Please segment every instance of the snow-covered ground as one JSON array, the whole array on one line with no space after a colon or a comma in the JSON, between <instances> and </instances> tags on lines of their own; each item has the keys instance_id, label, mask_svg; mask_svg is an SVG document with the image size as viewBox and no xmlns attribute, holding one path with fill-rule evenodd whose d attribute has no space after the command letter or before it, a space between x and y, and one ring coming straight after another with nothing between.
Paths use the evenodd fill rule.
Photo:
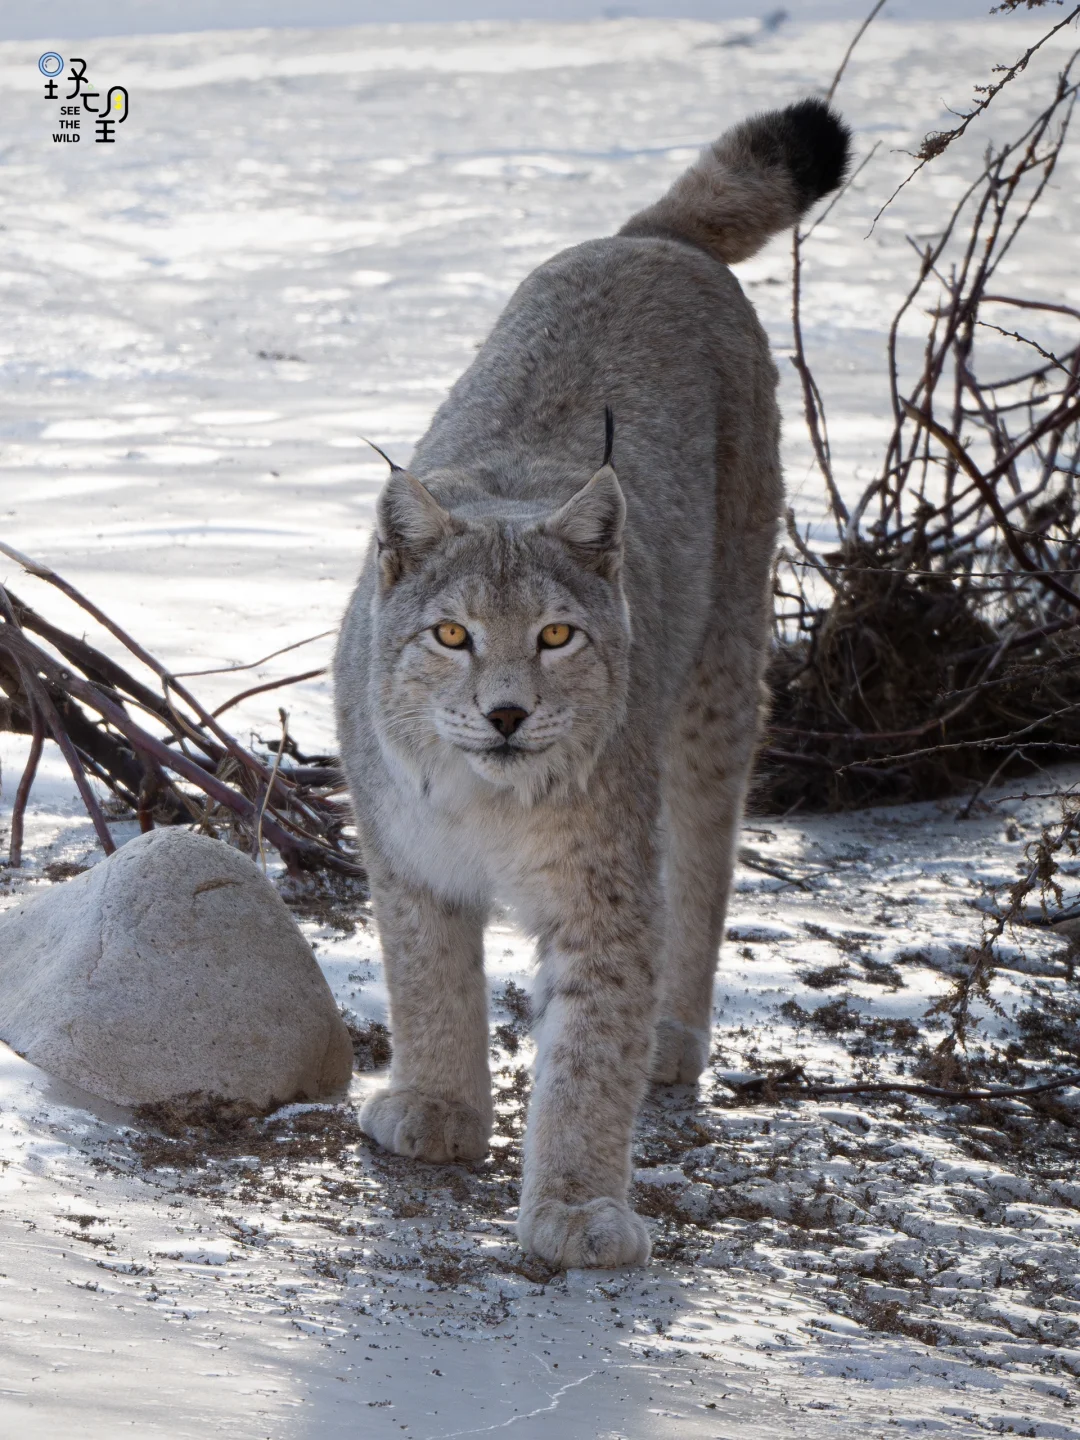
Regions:
<instances>
[{"instance_id":1,"label":"snow-covered ground","mask_svg":"<svg viewBox=\"0 0 1080 1440\"><path fill-rule=\"evenodd\" d=\"M496 1068L504 1095L495 1157L474 1169L434 1170L381 1156L359 1139L350 1110L307 1108L260 1125L154 1141L128 1116L69 1093L0 1046L0 1430L15 1435L452 1436L510 1427L526 1436L887 1436L899 1430L1079 1437L1080 1283L1075 1091L1040 1113L1001 1104L983 1114L911 1103L738 1104L724 1080L797 1058L814 1076L910 1072L941 1033L924 1015L979 932L989 891L1008 882L1053 802L999 799L966 821L957 802L837 818L751 822L718 993L714 1069L699 1095L653 1099L640 1129L638 1205L654 1219L657 1259L644 1275L554 1277L520 1259L510 1233L527 1054L514 986L527 986L527 949L507 924L489 935ZM754 25L621 21L581 27L542 25L235 33L96 41L88 58L94 78L128 85L133 109L115 147L53 145L33 44L0 45L7 130L0 168L1 535L73 580L177 671L244 662L335 626L360 557L384 469L359 439L366 433L402 460L518 280L556 248L610 229L663 188L703 141L746 112L823 88L850 38L849 26L794 26L745 45ZM921 137L1039 32L1037 21L872 27L837 96L871 161L809 245L805 320L841 474L869 473L883 426L882 332L911 270L906 236L930 234L990 136L1010 133L1066 50L1061 44L866 235ZM1062 940L1035 928L1010 941L979 1042L993 1050L1021 1036L1036 1063L1060 1059L1078 1022ZM97 858L70 781L50 754L31 810L26 871L0 881L0 901ZM822 523L787 360L787 243L781 239L740 272L769 329L784 373L789 485L801 522ZM337 995L362 1027L386 1017L377 943L361 917L329 908L304 920ZM1035 221L1039 292L1079 301L1077 148L1073 147ZM326 680L285 691L293 732L310 752L333 746ZM195 681L210 701L327 658L329 637L253 671ZM7 568L0 577L63 624L82 626L58 596ZM275 693L238 710L243 733L277 732ZM1032 987L1059 1008L1063 1040L1030 1029ZM7 814L24 743L0 736Z\"/></svg>"},{"instance_id":2,"label":"snow-covered ground","mask_svg":"<svg viewBox=\"0 0 1080 1440\"><path fill-rule=\"evenodd\" d=\"M22 0L0 0L0 40L87 37L289 26L319 27L398 22L506 21L537 20L570 22L593 21L612 16L720 20L774 17L780 7L771 0L636 0L625 4L594 0L36 0L29 6ZM986 0L887 0L884 17L895 20L984 18L991 7ZM782 11L800 21L841 20L860 23L868 7L859 0L788 0Z\"/></svg>"},{"instance_id":3,"label":"snow-covered ground","mask_svg":"<svg viewBox=\"0 0 1080 1440\"><path fill-rule=\"evenodd\" d=\"M639 1128L637 1205L652 1219L656 1257L648 1272L556 1275L519 1255L511 1232L529 1045L522 1032L518 991L528 986L529 952L509 925L495 925L487 940L499 1122L492 1160L473 1167L431 1168L379 1154L359 1136L351 1107L291 1107L266 1123L159 1137L117 1110L67 1090L0 1046L0 1412L20 1435L101 1434L279 1436L407 1433L436 1440L515 1424L526 1436L876 1437L930 1431L1076 1437L1080 1366L1080 1190L1076 1170L1080 1089L1033 1113L1017 1103L943 1108L913 1098L744 1105L726 1083L793 1061L818 1079L911 1074L943 1030L924 1016L980 933L986 896L1009 880L1048 803L1001 799L973 819L957 820L958 802L749 827L718 991L713 1064L697 1098L681 1091L651 1098ZM1066 1018L1074 991L1060 938L1032 928L1007 947L979 1048L990 1054L1031 1031L1034 992L1054 996ZM386 1015L376 937L355 913L330 910L304 923L337 996L362 1031ZM44 867L93 861L93 839L55 762L43 780L32 828L31 885L50 882ZM366 1072L353 1081L354 1102L376 1081Z\"/></svg>"}]
</instances>

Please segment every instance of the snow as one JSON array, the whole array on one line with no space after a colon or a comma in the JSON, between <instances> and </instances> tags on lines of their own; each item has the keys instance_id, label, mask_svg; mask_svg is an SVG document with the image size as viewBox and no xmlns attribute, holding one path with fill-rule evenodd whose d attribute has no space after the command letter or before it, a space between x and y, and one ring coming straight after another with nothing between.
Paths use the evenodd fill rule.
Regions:
<instances>
[{"instance_id":1,"label":"snow","mask_svg":"<svg viewBox=\"0 0 1080 1440\"><path fill-rule=\"evenodd\" d=\"M765 23L774 24L778 6L771 0L639 0L627 5L598 3L594 0L152 0L36 0L32 8L0 0L0 40L62 36L66 38L288 26L329 27L377 22L520 20L585 21L624 16L756 21L750 31ZM939 18L984 18L989 7L984 0L948 0L944 6L927 0L890 0L884 14L888 19ZM801 21L826 19L863 20L866 8L856 0L790 0L784 10Z\"/></svg>"},{"instance_id":2,"label":"snow","mask_svg":"<svg viewBox=\"0 0 1080 1440\"><path fill-rule=\"evenodd\" d=\"M128 1114L61 1086L0 1045L0 1429L21 1435L427 1436L431 1440L508 1428L527 1437L789 1436L1004 1433L1080 1438L1080 1199L1072 1134L1080 1090L1043 1115L1002 1104L990 1116L909 1096L752 1104L732 1088L783 1060L819 1077L906 1076L943 1032L927 1019L1054 802L1013 798L1015 784L960 821L961 802L749 823L717 995L713 1064L699 1091L650 1098L635 1155L637 1202L653 1228L657 1258L646 1273L553 1275L522 1260L511 1231L528 1050L507 984L528 987L529 949L504 917L487 936L500 1128L490 1162L442 1171L378 1154L359 1137L350 1108L298 1106L219 1141L156 1140ZM31 42L0 44L9 121L2 165L0 528L6 541L56 567L178 671L240 664L315 634L324 638L251 670L194 681L214 705L246 686L325 662L386 468L365 449L365 434L402 460L519 278L556 248L608 230L662 189L702 142L746 112L826 85L851 35L846 24L797 25L733 48L746 23L624 21L582 26L531 24L177 35L95 41L94 71L131 85L132 115L115 148L52 146ZM1048 55L866 235L920 138L1040 31L1038 18L872 26L838 95L871 162L807 247L806 327L841 475L867 474L884 424L883 333L911 266L905 233L926 234L991 135L1010 132L1068 44ZM0 877L0 904L99 857L69 776L50 746L28 818L26 869ZM1010 934L976 1038L988 1055L1017 1040L1035 988L1064 1002L1072 980L1063 939L1026 925ZM800 521L826 531L788 364L786 240L740 269L774 342L783 376L789 485ZM363 917L331 907L302 921L338 999L362 1024L386 1019L386 994L376 937ZM1042 289L1075 304L1079 192L1074 145L1033 222ZM282 695L304 749L332 747L328 683L320 677L237 708L240 733L275 734ZM0 577L62 624L84 625L61 597L6 566ZM26 742L2 736L4 818ZM378 1080L356 1075L354 1102Z\"/></svg>"}]
</instances>

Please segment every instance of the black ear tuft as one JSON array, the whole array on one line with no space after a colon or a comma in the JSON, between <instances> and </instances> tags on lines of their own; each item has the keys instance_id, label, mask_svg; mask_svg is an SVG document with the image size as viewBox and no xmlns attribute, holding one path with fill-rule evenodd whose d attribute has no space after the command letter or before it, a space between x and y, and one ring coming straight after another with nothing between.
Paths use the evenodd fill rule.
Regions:
<instances>
[{"instance_id":1,"label":"black ear tuft","mask_svg":"<svg viewBox=\"0 0 1080 1440\"><path fill-rule=\"evenodd\" d=\"M402 468L388 456L384 450L366 437L362 436L360 438L385 461L392 472L400 471Z\"/></svg>"},{"instance_id":2,"label":"black ear tuft","mask_svg":"<svg viewBox=\"0 0 1080 1440\"><path fill-rule=\"evenodd\" d=\"M611 405L605 405L605 449L601 469L612 464L614 441L614 420L613 411Z\"/></svg>"},{"instance_id":3,"label":"black ear tuft","mask_svg":"<svg viewBox=\"0 0 1080 1440\"><path fill-rule=\"evenodd\" d=\"M778 111L772 111L754 117L747 123L745 137L754 158L762 164L784 166L792 176L804 209L815 201L839 187L846 176L850 159L851 129L823 100L808 98Z\"/></svg>"}]
</instances>

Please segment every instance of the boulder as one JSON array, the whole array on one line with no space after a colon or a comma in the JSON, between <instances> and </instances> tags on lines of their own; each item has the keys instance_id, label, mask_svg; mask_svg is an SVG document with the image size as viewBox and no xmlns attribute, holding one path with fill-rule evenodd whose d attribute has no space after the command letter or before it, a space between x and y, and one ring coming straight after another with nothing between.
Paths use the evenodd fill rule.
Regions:
<instances>
[{"instance_id":1,"label":"boulder","mask_svg":"<svg viewBox=\"0 0 1080 1440\"><path fill-rule=\"evenodd\" d=\"M0 912L0 1037L36 1066L115 1103L136 1104L204 1092L259 1105L325 1097L348 1083L352 1067L351 1039L313 954L279 895L250 859L224 843L170 827L143 834L86 872Z\"/></svg>"}]
</instances>

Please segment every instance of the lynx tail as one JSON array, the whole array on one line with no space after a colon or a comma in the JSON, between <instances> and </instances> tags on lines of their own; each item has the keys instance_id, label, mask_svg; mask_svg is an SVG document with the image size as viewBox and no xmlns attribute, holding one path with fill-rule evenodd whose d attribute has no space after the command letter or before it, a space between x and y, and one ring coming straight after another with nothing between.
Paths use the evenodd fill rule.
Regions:
<instances>
[{"instance_id":1,"label":"lynx tail","mask_svg":"<svg viewBox=\"0 0 1080 1440\"><path fill-rule=\"evenodd\" d=\"M850 128L822 101L808 98L781 110L762 113L734 126L713 143L658 202L631 218L619 233L628 236L673 238L694 244L727 264L749 259L775 233L792 226L815 201L839 187L847 173L850 151Z\"/></svg>"}]
</instances>

